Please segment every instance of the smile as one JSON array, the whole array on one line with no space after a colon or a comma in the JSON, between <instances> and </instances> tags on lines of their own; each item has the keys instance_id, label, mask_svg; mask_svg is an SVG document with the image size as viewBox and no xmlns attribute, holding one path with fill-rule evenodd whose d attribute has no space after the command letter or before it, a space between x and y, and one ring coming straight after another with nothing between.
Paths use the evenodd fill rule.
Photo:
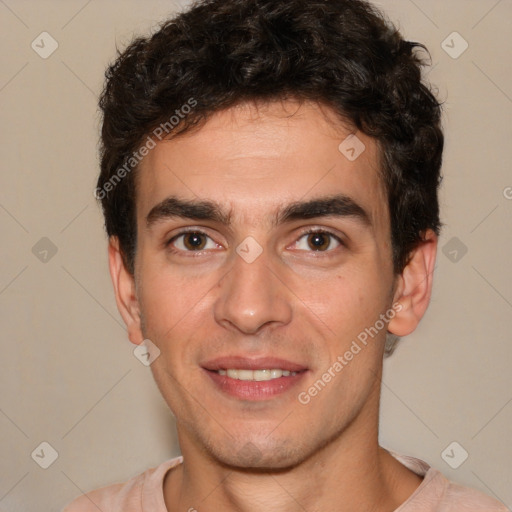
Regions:
<instances>
[{"instance_id":1,"label":"smile","mask_svg":"<svg viewBox=\"0 0 512 512\"><path fill-rule=\"evenodd\" d=\"M277 379L283 377L295 376L297 372L280 369L263 369L259 370L241 369L221 369L216 372L220 375L235 379L246 381L267 381Z\"/></svg>"}]
</instances>

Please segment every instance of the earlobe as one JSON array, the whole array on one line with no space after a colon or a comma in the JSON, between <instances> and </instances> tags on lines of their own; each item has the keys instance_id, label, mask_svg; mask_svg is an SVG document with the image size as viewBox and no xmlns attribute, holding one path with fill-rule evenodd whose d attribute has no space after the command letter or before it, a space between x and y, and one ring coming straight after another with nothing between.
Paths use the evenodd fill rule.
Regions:
<instances>
[{"instance_id":1,"label":"earlobe","mask_svg":"<svg viewBox=\"0 0 512 512\"><path fill-rule=\"evenodd\" d=\"M400 337L408 335L414 331L425 313L430 301L438 240L437 235L430 229L425 232L423 240L412 253L409 261L399 278L395 293L394 302L400 305L395 316L388 324L388 331Z\"/></svg>"},{"instance_id":2,"label":"earlobe","mask_svg":"<svg viewBox=\"0 0 512 512\"><path fill-rule=\"evenodd\" d=\"M111 236L109 242L108 252L109 262L109 269L114 289L117 306L120 313L127 327L128 335L131 342L135 344L141 344L144 339L141 329L140 310L136 294L134 277L126 269L120 249L118 238Z\"/></svg>"}]
</instances>

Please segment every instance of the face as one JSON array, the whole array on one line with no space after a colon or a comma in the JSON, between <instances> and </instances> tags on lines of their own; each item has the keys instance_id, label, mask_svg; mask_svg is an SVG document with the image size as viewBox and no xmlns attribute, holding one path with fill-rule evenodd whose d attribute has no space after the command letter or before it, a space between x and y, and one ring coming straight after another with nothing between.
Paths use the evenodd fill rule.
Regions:
<instances>
[{"instance_id":1,"label":"face","mask_svg":"<svg viewBox=\"0 0 512 512\"><path fill-rule=\"evenodd\" d=\"M307 103L280 102L258 107L246 104L215 114L203 127L172 140L158 143L142 162L137 179L137 253L135 263L136 298L141 320L141 339L148 338L162 351L151 367L160 390L177 419L181 445L191 446L228 465L285 468L301 462L341 434L351 422L377 412L378 374L381 366L386 329L381 327L383 318L393 306L395 282L391 259L390 225L386 195L378 173L378 153L375 141L358 132L357 136L366 148L355 160L350 150L344 154L338 147L352 133L326 108Z\"/></svg>"}]
</instances>

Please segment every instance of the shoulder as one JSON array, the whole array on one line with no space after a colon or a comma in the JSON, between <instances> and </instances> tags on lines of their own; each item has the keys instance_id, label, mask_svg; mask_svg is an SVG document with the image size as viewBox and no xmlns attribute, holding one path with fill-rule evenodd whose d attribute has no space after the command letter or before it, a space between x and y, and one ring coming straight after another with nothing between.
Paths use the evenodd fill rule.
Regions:
<instances>
[{"instance_id":1,"label":"shoulder","mask_svg":"<svg viewBox=\"0 0 512 512\"><path fill-rule=\"evenodd\" d=\"M392 456L415 473L423 477L423 481L413 494L394 512L451 512L455 511L460 512L510 512L508 508L499 501L481 492L450 481L439 471L433 468L423 460L408 456L400 455L395 452L389 451Z\"/></svg>"},{"instance_id":2,"label":"shoulder","mask_svg":"<svg viewBox=\"0 0 512 512\"><path fill-rule=\"evenodd\" d=\"M441 510L452 511L456 505L457 511L466 512L510 512L508 508L499 501L491 497L476 490L448 481L443 502L444 508Z\"/></svg>"},{"instance_id":3,"label":"shoulder","mask_svg":"<svg viewBox=\"0 0 512 512\"><path fill-rule=\"evenodd\" d=\"M81 495L74 500L65 507L61 512L98 512L99 509L103 512L135 512L142 511L141 504L149 497L153 499L161 494L163 500L163 480L168 470L182 462L182 457L177 457L166 461L156 467L151 468L123 483L118 483L100 488Z\"/></svg>"},{"instance_id":4,"label":"shoulder","mask_svg":"<svg viewBox=\"0 0 512 512\"><path fill-rule=\"evenodd\" d=\"M96 512L99 510L103 510L108 511L112 510L113 502L125 485L123 484L118 484L114 485L108 486L81 495L75 499L64 508L62 512Z\"/></svg>"}]
</instances>

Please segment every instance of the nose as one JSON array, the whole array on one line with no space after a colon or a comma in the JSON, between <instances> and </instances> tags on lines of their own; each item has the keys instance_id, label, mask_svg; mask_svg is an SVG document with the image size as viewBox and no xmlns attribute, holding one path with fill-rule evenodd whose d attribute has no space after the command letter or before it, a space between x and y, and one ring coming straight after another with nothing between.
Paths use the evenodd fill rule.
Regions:
<instances>
[{"instance_id":1,"label":"nose","mask_svg":"<svg viewBox=\"0 0 512 512\"><path fill-rule=\"evenodd\" d=\"M269 259L264 251L256 260L249 263L237 254L234 255L234 262L232 267L219 284L219 293L214 306L214 312L215 320L223 327L241 332L245 334L256 334L264 328L275 328L289 323L292 317L292 307L290 301L292 294L277 274L277 270L271 268Z\"/></svg>"}]
</instances>

